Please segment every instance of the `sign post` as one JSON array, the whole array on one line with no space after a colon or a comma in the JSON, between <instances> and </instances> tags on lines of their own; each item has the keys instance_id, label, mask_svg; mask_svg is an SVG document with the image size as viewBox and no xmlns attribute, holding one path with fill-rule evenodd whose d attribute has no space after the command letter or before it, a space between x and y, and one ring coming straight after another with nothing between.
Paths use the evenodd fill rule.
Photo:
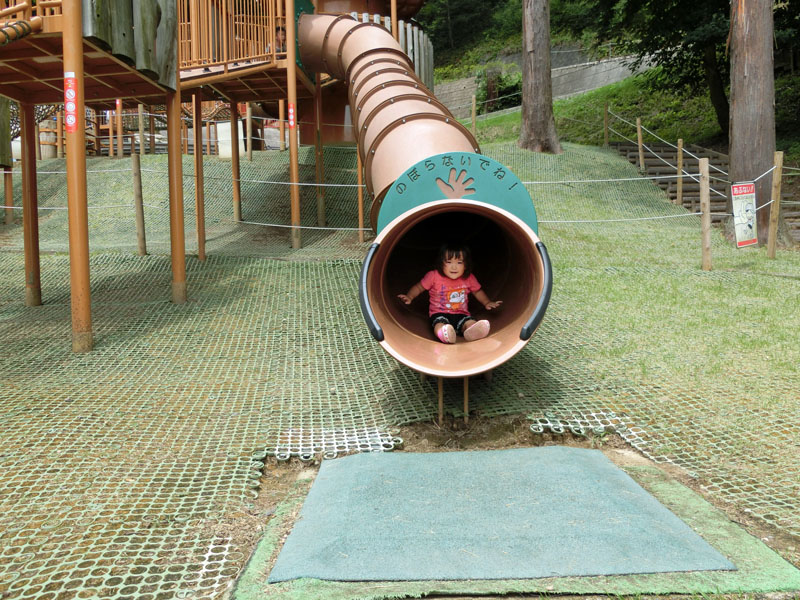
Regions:
<instances>
[{"instance_id":1,"label":"sign post","mask_svg":"<svg viewBox=\"0 0 800 600\"><path fill-rule=\"evenodd\" d=\"M755 182L741 182L732 184L731 192L737 248L741 248L759 243L758 242L757 232L755 187Z\"/></svg>"}]
</instances>

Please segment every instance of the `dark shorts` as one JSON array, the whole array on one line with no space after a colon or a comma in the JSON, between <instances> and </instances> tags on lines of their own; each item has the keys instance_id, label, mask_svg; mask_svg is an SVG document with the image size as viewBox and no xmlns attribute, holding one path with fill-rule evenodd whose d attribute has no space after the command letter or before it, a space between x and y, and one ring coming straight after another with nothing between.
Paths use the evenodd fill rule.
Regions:
<instances>
[{"instance_id":1,"label":"dark shorts","mask_svg":"<svg viewBox=\"0 0 800 600\"><path fill-rule=\"evenodd\" d=\"M474 318L470 315L445 313L436 313L430 316L430 323L432 328L438 323L448 323L453 326L458 336L459 335L463 335L463 327L465 322Z\"/></svg>"}]
</instances>

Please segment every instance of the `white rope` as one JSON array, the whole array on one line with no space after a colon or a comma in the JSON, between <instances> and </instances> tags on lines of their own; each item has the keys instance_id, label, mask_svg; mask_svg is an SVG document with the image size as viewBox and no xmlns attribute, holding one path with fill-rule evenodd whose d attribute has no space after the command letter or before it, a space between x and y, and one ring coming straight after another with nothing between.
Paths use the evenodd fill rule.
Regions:
<instances>
[{"instance_id":1,"label":"white rope","mask_svg":"<svg viewBox=\"0 0 800 600\"><path fill-rule=\"evenodd\" d=\"M135 206L134 204L124 204L122 205L101 205L87 206L87 209L99 209L122 208L131 208ZM47 207L37 206L37 210L69 210L69 206ZM6 209L20 210L24 210L24 207L18 206L5 206Z\"/></svg>"},{"instance_id":2,"label":"white rope","mask_svg":"<svg viewBox=\"0 0 800 600\"><path fill-rule=\"evenodd\" d=\"M343 228L329 227L311 226L289 225L266 223L243 221L235 221L238 223L270 227L299 229L318 230L341 231L370 231L370 228Z\"/></svg>"},{"instance_id":3,"label":"white rope","mask_svg":"<svg viewBox=\"0 0 800 600\"><path fill-rule=\"evenodd\" d=\"M617 131L611 127L610 126L608 130L612 132L635 145L637 144L637 142L629 138Z\"/></svg>"},{"instance_id":4,"label":"white rope","mask_svg":"<svg viewBox=\"0 0 800 600\"><path fill-rule=\"evenodd\" d=\"M660 176L644 177L646 176L628 178L608 179L567 180L563 181L523 181L523 185L550 184L564 184L587 183L599 183L623 181L639 181L648 180L671 179L677 179L678 175L668 175L664 176ZM686 173L680 177L682 178L689 177L694 177L690 174Z\"/></svg>"},{"instance_id":5,"label":"white rope","mask_svg":"<svg viewBox=\"0 0 800 600\"><path fill-rule=\"evenodd\" d=\"M541 224L546 223L599 223L618 222L641 221L665 219L690 217L691 216L699 216L703 214L700 211L695 213L688 213L676 215L666 215L651 217L630 218L616 219L588 220L540 220L537 222ZM711 213L719 215L724 213Z\"/></svg>"},{"instance_id":6,"label":"white rope","mask_svg":"<svg viewBox=\"0 0 800 600\"><path fill-rule=\"evenodd\" d=\"M126 172L130 172L133 170L129 168L130 169L123 169L101 170L86 170L85 173L105 173ZM36 175L43 174L67 174L67 171L38 171L37 169ZM14 175L22 175L21 170L14 170L9 172Z\"/></svg>"}]
</instances>

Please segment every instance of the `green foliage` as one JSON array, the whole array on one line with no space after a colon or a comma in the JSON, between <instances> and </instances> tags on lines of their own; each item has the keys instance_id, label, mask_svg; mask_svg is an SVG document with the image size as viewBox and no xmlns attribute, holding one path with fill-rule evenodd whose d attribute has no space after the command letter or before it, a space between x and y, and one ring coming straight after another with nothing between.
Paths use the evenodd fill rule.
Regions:
<instances>
[{"instance_id":1,"label":"green foliage","mask_svg":"<svg viewBox=\"0 0 800 600\"><path fill-rule=\"evenodd\" d=\"M522 79L522 72L516 64L493 63L487 66L480 72L476 78L477 83L476 98L481 114L521 105Z\"/></svg>"}]
</instances>

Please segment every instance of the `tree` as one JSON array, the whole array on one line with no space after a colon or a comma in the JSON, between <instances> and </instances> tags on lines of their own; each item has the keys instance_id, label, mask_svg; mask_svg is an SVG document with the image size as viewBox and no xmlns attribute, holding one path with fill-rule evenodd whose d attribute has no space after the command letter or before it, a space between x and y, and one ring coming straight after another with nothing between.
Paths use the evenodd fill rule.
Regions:
<instances>
[{"instance_id":1,"label":"tree","mask_svg":"<svg viewBox=\"0 0 800 600\"><path fill-rule=\"evenodd\" d=\"M560 0L554 10L554 20L567 31L586 38L588 33L599 44L612 41L621 52L636 55L632 66L637 67L644 63L660 66L661 83L670 87L688 85L696 89L703 85L707 88L722 132L728 132L728 102L725 89L727 77L727 60L725 47L729 26L727 15L729 0L675 0L671 2L653 2L649 0Z\"/></svg>"},{"instance_id":2,"label":"tree","mask_svg":"<svg viewBox=\"0 0 800 600\"><path fill-rule=\"evenodd\" d=\"M550 49L550 21L549 0L523 0L523 63L522 122L519 143L520 147L537 152L562 153L556 130L553 112Z\"/></svg>"},{"instance_id":3,"label":"tree","mask_svg":"<svg viewBox=\"0 0 800 600\"><path fill-rule=\"evenodd\" d=\"M774 80L772 47L773 41L773 0L732 0L731 5L730 52L731 70L730 151L730 180L735 181L752 181L771 168L775 149ZM760 178L756 183L756 208L766 205L770 198L771 177ZM763 244L767 239L769 216L769 210L764 209L757 212L757 226L759 242Z\"/></svg>"}]
</instances>

